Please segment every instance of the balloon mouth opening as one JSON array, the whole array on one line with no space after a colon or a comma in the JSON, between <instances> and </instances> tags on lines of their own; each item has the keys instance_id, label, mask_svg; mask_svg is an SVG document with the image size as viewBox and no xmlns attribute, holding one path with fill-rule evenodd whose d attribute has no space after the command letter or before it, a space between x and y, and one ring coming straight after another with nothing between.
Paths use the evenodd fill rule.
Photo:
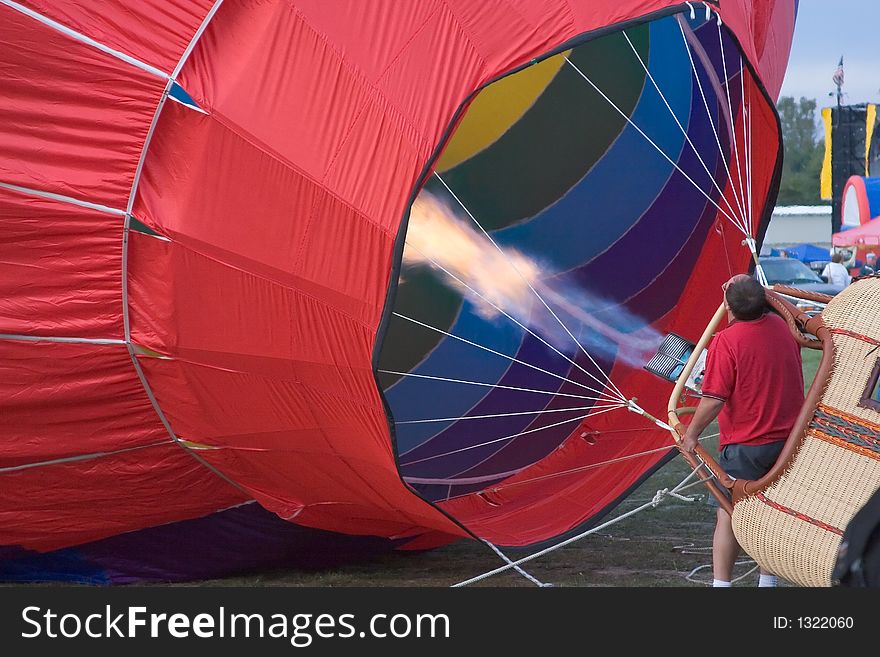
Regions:
<instances>
[{"instance_id":1,"label":"balloon mouth opening","mask_svg":"<svg viewBox=\"0 0 880 657\"><path fill-rule=\"evenodd\" d=\"M696 254L675 278L668 272L696 233L715 229L715 206L728 211L725 171L734 157L734 141L723 130L737 118L753 80L734 37L711 16L668 13L590 36L483 87L467 105L410 207L393 305L378 352L378 379L389 410L402 478L428 501L441 502L503 488L505 479L516 478L563 449L572 436L591 447L625 415L626 401L614 381L646 370L670 382L682 360L668 355L669 341L682 338L657 326L679 300L668 291L683 288ZM737 226L751 219L736 209Z\"/></svg>"}]
</instances>

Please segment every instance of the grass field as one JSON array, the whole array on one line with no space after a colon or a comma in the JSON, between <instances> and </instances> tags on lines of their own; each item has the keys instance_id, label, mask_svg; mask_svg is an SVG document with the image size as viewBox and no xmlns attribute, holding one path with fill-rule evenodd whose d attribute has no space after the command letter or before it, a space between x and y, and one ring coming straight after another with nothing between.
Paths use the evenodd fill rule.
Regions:
<instances>
[{"instance_id":1,"label":"grass field","mask_svg":"<svg viewBox=\"0 0 880 657\"><path fill-rule=\"evenodd\" d=\"M711 536L714 525L714 510L705 503L706 493L702 487L693 487L684 492L699 497L693 503L667 497L659 506L642 511L584 539L528 563L524 567L538 579L557 586L630 587L703 586L711 583ZM262 586L358 586L405 587L448 586L503 565L501 559L487 547L474 541L461 542L424 553L392 553L370 561L328 571L308 572L287 570L201 582L200 585ZM675 487L690 471L681 457L676 457L648 479L613 511L605 520L619 516L651 500L658 490ZM520 575L509 571L480 582L474 586L535 586ZM753 563L744 554L734 573L734 577L744 576L733 586L756 586L757 576ZM810 385L818 365L820 352L803 350L805 384ZM705 442L711 450L717 448L717 438ZM528 554L510 552L511 559ZM706 433L718 432L714 425Z\"/></svg>"}]
</instances>

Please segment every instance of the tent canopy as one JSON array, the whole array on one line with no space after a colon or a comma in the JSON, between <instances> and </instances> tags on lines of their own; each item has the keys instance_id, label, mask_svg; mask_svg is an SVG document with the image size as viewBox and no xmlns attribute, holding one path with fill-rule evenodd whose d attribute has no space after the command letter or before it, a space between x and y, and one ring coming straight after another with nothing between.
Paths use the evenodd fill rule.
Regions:
<instances>
[{"instance_id":1,"label":"tent canopy","mask_svg":"<svg viewBox=\"0 0 880 657\"><path fill-rule=\"evenodd\" d=\"M830 255L828 249L817 246L813 244L804 243L785 249L785 252L789 257L797 259L805 263L820 261L826 261L830 259Z\"/></svg>"},{"instance_id":2,"label":"tent canopy","mask_svg":"<svg viewBox=\"0 0 880 657\"><path fill-rule=\"evenodd\" d=\"M880 245L880 216L863 225L834 234L832 238L833 245L837 247L848 246L857 246Z\"/></svg>"}]
</instances>

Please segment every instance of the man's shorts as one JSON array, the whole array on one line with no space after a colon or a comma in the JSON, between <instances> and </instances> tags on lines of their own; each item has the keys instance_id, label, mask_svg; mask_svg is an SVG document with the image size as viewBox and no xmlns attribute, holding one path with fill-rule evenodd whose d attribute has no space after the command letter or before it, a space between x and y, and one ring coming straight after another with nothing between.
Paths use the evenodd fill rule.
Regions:
<instances>
[{"instance_id":1,"label":"man's shorts","mask_svg":"<svg viewBox=\"0 0 880 657\"><path fill-rule=\"evenodd\" d=\"M769 472L777 460L786 440L779 440L773 442L759 445L739 444L729 444L724 446L721 451L718 462L723 470L736 479L755 480L759 479ZM708 495L708 502L710 506L719 507L718 503L714 496ZM725 490L726 495L730 500L730 492Z\"/></svg>"}]
</instances>

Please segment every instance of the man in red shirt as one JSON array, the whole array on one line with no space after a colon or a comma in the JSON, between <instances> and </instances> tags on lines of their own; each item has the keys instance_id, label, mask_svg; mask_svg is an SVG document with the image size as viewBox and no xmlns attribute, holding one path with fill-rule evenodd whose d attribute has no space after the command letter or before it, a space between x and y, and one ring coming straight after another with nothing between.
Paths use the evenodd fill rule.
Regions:
<instances>
[{"instance_id":1,"label":"man in red shirt","mask_svg":"<svg viewBox=\"0 0 880 657\"><path fill-rule=\"evenodd\" d=\"M716 335L708 350L702 388L702 398L682 441L682 450L693 453L703 430L717 417L720 430L720 465L731 477L752 480L760 479L774 465L805 401L800 349L782 318L767 309L763 287L748 275L733 276L723 287L729 327ZM713 540L713 560L714 586L730 586L732 572L740 547L733 532L730 514L718 507ZM758 586L776 586L776 576L762 570Z\"/></svg>"}]
</instances>

